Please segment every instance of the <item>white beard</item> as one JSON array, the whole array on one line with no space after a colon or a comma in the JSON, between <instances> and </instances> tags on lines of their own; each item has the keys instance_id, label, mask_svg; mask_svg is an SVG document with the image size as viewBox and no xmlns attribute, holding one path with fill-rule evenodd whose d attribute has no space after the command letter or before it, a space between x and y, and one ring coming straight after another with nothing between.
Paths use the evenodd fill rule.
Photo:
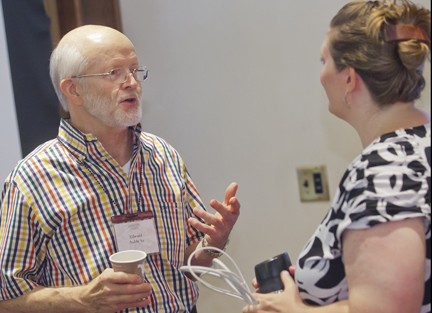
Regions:
<instances>
[{"instance_id":1,"label":"white beard","mask_svg":"<svg viewBox=\"0 0 432 313\"><path fill-rule=\"evenodd\" d=\"M109 99L105 96L100 94L94 93L84 93L83 99L84 101L84 107L89 114L103 122L106 125L110 127L126 127L133 126L137 124L141 121L142 115L141 105L140 102L141 100L138 98L139 105L133 110L125 111L118 107Z\"/></svg>"}]
</instances>

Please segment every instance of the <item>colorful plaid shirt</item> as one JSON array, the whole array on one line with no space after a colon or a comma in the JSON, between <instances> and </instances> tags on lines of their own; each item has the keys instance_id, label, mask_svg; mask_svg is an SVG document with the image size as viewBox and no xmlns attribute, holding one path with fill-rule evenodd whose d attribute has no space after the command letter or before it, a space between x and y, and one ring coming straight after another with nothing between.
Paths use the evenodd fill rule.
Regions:
<instances>
[{"instance_id":1,"label":"colorful plaid shirt","mask_svg":"<svg viewBox=\"0 0 432 313\"><path fill-rule=\"evenodd\" d=\"M186 247L200 240L203 235L188 224L187 219L193 215L192 208L204 206L178 152L163 140L153 135L141 132L140 125L130 129L135 141L129 176L108 153L93 135L81 133L65 120L61 120L58 137L40 146L20 162L7 179L2 193L0 217L0 300L13 299L38 286L54 287L83 285L91 281L110 265L109 256L117 250L111 220L113 215L143 211L152 211L158 236L161 253L147 257L149 271L145 277L153 287L152 303L149 307L130 309L124 312L189 312L196 302L198 294L197 286L178 269L184 262Z\"/></svg>"}]
</instances>

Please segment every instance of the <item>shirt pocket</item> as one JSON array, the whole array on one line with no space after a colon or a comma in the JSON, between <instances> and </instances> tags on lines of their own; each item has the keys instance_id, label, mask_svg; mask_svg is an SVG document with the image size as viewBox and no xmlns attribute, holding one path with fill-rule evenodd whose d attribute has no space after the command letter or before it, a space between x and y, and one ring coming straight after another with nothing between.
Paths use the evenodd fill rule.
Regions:
<instances>
[{"instance_id":1,"label":"shirt pocket","mask_svg":"<svg viewBox=\"0 0 432 313\"><path fill-rule=\"evenodd\" d=\"M154 210L155 220L155 224L158 234L160 249L160 253L162 258L169 261L173 265L177 267L182 265L184 260L186 241L186 233L183 203L171 202L158 203L160 204Z\"/></svg>"}]
</instances>

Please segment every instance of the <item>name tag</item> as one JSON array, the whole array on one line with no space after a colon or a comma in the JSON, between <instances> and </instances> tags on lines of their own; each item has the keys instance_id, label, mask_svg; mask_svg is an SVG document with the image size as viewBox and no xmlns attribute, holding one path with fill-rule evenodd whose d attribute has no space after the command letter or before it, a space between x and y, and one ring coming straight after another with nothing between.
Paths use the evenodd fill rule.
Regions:
<instances>
[{"instance_id":1,"label":"name tag","mask_svg":"<svg viewBox=\"0 0 432 313\"><path fill-rule=\"evenodd\" d=\"M129 250L140 250L145 252L148 254L153 254L160 253L160 250L158 238L154 221L153 213L149 211L141 212L136 213L112 216L111 220L113 224L118 251Z\"/></svg>"}]
</instances>

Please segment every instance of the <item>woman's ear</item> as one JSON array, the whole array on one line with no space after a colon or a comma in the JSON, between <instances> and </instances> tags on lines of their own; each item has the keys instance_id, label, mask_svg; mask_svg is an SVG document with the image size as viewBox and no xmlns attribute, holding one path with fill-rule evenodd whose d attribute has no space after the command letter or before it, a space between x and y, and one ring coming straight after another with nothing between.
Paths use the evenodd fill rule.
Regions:
<instances>
[{"instance_id":1,"label":"woman's ear","mask_svg":"<svg viewBox=\"0 0 432 313\"><path fill-rule=\"evenodd\" d=\"M357 74L355 69L351 67L347 67L345 70L346 74L346 82L345 80L346 88L346 92L348 93L353 91L356 87L358 82L357 79L358 79Z\"/></svg>"}]
</instances>

